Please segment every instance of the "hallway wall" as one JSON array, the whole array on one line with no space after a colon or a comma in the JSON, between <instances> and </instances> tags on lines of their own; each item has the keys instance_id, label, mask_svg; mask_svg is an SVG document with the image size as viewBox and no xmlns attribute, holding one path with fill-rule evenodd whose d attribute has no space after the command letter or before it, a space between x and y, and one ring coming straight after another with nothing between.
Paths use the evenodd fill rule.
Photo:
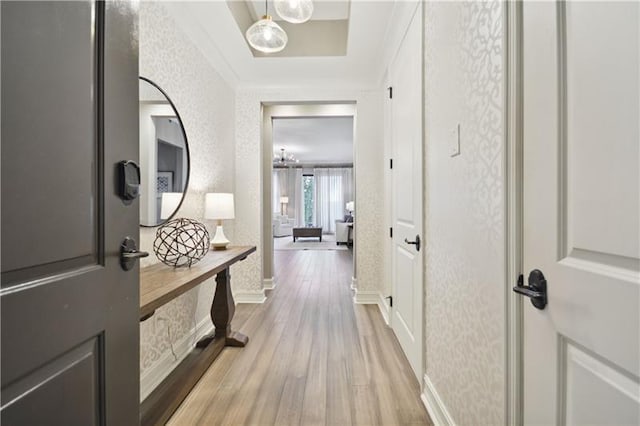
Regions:
<instances>
[{"instance_id":1,"label":"hallway wall","mask_svg":"<svg viewBox=\"0 0 640 426\"><path fill-rule=\"evenodd\" d=\"M183 121L188 140L191 160L191 171L187 196L177 216L202 220L203 214L204 193L214 191L233 192L234 170L234 90L225 82L197 48L180 30L161 2L140 2L140 74L157 83L172 99ZM140 325L141 340L140 357L141 381L141 393L144 397L178 363L172 352L171 344L179 360L201 335L210 330L209 310L216 282L211 279L159 309L155 315ZM159 261L153 253L153 242L157 228L140 228L141 249L148 251L152 254L141 262L143 266ZM233 241L233 220L225 224L225 234ZM203 220L213 237L213 222Z\"/></svg>"},{"instance_id":2,"label":"hallway wall","mask_svg":"<svg viewBox=\"0 0 640 426\"><path fill-rule=\"evenodd\" d=\"M432 403L439 398L445 411L458 424L503 424L505 419L505 267L504 104L504 79L503 2L426 2L425 7L425 163L425 206L426 358L425 395ZM450 143L459 122L461 129L461 155L450 158Z\"/></svg>"}]
</instances>

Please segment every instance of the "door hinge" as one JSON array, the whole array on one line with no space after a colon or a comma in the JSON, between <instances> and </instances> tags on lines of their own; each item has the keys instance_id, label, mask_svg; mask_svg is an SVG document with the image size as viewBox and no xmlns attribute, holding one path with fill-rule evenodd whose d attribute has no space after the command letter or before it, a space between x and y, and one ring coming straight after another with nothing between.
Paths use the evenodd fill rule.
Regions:
<instances>
[{"instance_id":1,"label":"door hinge","mask_svg":"<svg viewBox=\"0 0 640 426\"><path fill-rule=\"evenodd\" d=\"M390 226L389 231L390 238L393 238L393 228L391 227Z\"/></svg>"},{"instance_id":2,"label":"door hinge","mask_svg":"<svg viewBox=\"0 0 640 426\"><path fill-rule=\"evenodd\" d=\"M389 165L390 163L390 169L393 169L393 160L391 157L390 161Z\"/></svg>"},{"instance_id":3,"label":"door hinge","mask_svg":"<svg viewBox=\"0 0 640 426\"><path fill-rule=\"evenodd\" d=\"M393 97L393 89L390 85L390 87L388 87L389 97L389 99L392 99Z\"/></svg>"},{"instance_id":4,"label":"door hinge","mask_svg":"<svg viewBox=\"0 0 640 426\"><path fill-rule=\"evenodd\" d=\"M389 306L392 307L393 307L393 296L387 296L386 299L389 299Z\"/></svg>"}]
</instances>

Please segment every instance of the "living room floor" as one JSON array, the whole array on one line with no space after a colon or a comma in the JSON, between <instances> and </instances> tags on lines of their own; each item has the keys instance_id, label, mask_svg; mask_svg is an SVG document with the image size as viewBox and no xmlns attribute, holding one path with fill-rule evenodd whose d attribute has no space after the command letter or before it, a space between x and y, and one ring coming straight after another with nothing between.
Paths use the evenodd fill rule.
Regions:
<instances>
[{"instance_id":1,"label":"living room floor","mask_svg":"<svg viewBox=\"0 0 640 426\"><path fill-rule=\"evenodd\" d=\"M274 250L347 250L348 248L346 244L341 243L340 245L336 244L335 234L323 234L321 243L317 237L298 237L294 243L292 236L276 237L274 239Z\"/></svg>"},{"instance_id":2,"label":"living room floor","mask_svg":"<svg viewBox=\"0 0 640 426\"><path fill-rule=\"evenodd\" d=\"M225 348L171 419L170 425L218 424L223 425L298 425L325 424L329 425L372 424L397 425L427 425L432 424L420 399L419 385L391 329L387 327L376 305L354 305L350 288L352 269L352 251L291 251L274 252L275 270L280 272L275 289L269 293L265 304L244 304L237 307L232 327L248 335L250 339L246 348Z\"/></svg>"}]
</instances>

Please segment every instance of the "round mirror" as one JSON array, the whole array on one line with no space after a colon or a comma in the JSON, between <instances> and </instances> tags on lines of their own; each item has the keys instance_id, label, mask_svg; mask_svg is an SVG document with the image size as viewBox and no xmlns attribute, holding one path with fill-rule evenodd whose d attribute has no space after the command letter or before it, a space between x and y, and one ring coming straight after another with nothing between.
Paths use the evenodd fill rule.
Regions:
<instances>
[{"instance_id":1,"label":"round mirror","mask_svg":"<svg viewBox=\"0 0 640 426\"><path fill-rule=\"evenodd\" d=\"M160 87L147 78L140 77L139 96L140 138L140 159L141 179L139 200L140 204L140 225L147 227L157 226L167 221L173 217L182 203L188 186L190 163L189 152L186 134L180 117L172 101Z\"/></svg>"}]
</instances>

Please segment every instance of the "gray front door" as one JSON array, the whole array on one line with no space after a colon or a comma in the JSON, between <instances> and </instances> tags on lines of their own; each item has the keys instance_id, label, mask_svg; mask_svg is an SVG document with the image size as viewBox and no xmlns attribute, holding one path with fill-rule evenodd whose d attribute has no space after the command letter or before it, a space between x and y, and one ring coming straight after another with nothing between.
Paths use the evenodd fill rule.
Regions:
<instances>
[{"instance_id":1,"label":"gray front door","mask_svg":"<svg viewBox=\"0 0 640 426\"><path fill-rule=\"evenodd\" d=\"M138 202L126 204L116 195L117 163L122 160L138 160L138 77L137 8L128 2L1 2L1 285L0 296L1 324L1 425L133 425L138 423L139 385L138 268L125 272L119 265L119 245L126 236L138 238Z\"/></svg>"}]
</instances>

